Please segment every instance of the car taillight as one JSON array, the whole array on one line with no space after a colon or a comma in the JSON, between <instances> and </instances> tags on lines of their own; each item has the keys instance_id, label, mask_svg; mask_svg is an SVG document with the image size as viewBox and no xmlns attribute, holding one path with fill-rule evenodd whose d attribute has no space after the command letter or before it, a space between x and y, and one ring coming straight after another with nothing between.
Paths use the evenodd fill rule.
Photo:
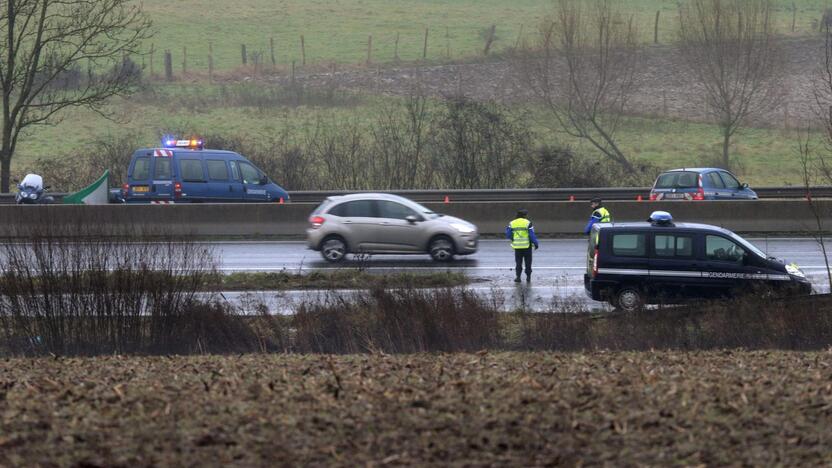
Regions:
<instances>
[{"instance_id":1,"label":"car taillight","mask_svg":"<svg viewBox=\"0 0 832 468\"><path fill-rule=\"evenodd\" d=\"M129 184L126 183L122 185L122 194L126 197L129 192Z\"/></svg>"},{"instance_id":2,"label":"car taillight","mask_svg":"<svg viewBox=\"0 0 832 468\"><path fill-rule=\"evenodd\" d=\"M313 230L319 228L324 224L325 220L326 219L320 216L314 216L309 219Z\"/></svg>"},{"instance_id":3,"label":"car taillight","mask_svg":"<svg viewBox=\"0 0 832 468\"><path fill-rule=\"evenodd\" d=\"M592 277L594 278L597 276L598 272L599 248L598 250L597 246L594 252L592 271Z\"/></svg>"},{"instance_id":4,"label":"car taillight","mask_svg":"<svg viewBox=\"0 0 832 468\"><path fill-rule=\"evenodd\" d=\"M180 197L182 194L182 184L179 182L175 182L174 185L174 196L176 197Z\"/></svg>"},{"instance_id":5,"label":"car taillight","mask_svg":"<svg viewBox=\"0 0 832 468\"><path fill-rule=\"evenodd\" d=\"M693 194L693 200L705 200L705 196L704 189L701 187L697 188L697 192Z\"/></svg>"},{"instance_id":6,"label":"car taillight","mask_svg":"<svg viewBox=\"0 0 832 468\"><path fill-rule=\"evenodd\" d=\"M653 193L651 193L649 197L649 200L652 201L656 201L657 199L657 194Z\"/></svg>"}]
</instances>

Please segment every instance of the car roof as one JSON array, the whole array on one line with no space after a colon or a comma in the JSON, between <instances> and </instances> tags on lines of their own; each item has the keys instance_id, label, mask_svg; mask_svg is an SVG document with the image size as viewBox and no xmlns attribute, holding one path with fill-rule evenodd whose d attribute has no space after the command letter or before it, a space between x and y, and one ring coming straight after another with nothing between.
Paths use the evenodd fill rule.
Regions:
<instances>
[{"instance_id":1,"label":"car roof","mask_svg":"<svg viewBox=\"0 0 832 468\"><path fill-rule=\"evenodd\" d=\"M359 193L331 196L327 198L331 200L339 202L354 200L364 200L368 199L373 200L386 200L404 202L413 203L410 199L393 194L370 192L363 192Z\"/></svg>"},{"instance_id":2,"label":"car roof","mask_svg":"<svg viewBox=\"0 0 832 468\"><path fill-rule=\"evenodd\" d=\"M661 173L680 172L704 172L719 171L730 172L726 170L721 168L707 167L703 168L683 168L667 170Z\"/></svg>"},{"instance_id":3,"label":"car roof","mask_svg":"<svg viewBox=\"0 0 832 468\"><path fill-rule=\"evenodd\" d=\"M241 156L237 153L232 151L211 149L206 148L200 149L178 148L167 148L150 147L146 148L141 148L136 150L134 154L145 152L152 152L156 150L167 150L175 152L200 153L210 152L216 154L226 154L228 155Z\"/></svg>"},{"instance_id":4,"label":"car roof","mask_svg":"<svg viewBox=\"0 0 832 468\"><path fill-rule=\"evenodd\" d=\"M610 228L615 230L620 229L627 229L650 230L660 231L671 230L696 230L716 232L728 235L734 234L732 232L719 226L697 223L675 223L670 226L664 225L658 225L647 222L625 222L623 223L598 223L599 228L604 229Z\"/></svg>"}]
</instances>

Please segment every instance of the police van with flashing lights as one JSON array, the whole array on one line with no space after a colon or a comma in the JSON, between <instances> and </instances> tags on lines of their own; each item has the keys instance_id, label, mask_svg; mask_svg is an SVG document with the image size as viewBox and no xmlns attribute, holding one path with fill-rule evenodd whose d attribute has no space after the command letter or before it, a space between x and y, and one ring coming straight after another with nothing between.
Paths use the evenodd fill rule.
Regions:
<instances>
[{"instance_id":1,"label":"police van with flashing lights","mask_svg":"<svg viewBox=\"0 0 832 468\"><path fill-rule=\"evenodd\" d=\"M593 300L609 302L613 307L627 311L639 310L644 304L679 303L694 299L728 297L740 294L764 291L779 295L811 294L813 286L796 264L789 264L767 255L748 241L728 230L711 225L687 223L674 223L670 213L657 211L645 222L619 223L602 223L594 225L588 241L587 268L584 278L586 292Z\"/></svg>"},{"instance_id":2,"label":"police van with flashing lights","mask_svg":"<svg viewBox=\"0 0 832 468\"><path fill-rule=\"evenodd\" d=\"M121 195L126 203L181 203L208 202L223 203L246 202L289 202L288 192L272 181L259 169L243 156L235 152L207 149L203 149L203 140L198 138L184 139L164 137L162 147L140 149L134 152L128 170L127 183L122 186Z\"/></svg>"}]
</instances>

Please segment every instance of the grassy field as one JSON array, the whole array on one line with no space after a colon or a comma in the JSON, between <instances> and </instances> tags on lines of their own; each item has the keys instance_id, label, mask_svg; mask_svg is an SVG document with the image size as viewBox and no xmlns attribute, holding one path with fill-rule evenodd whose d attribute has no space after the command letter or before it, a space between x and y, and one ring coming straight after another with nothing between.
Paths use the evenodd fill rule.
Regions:
<instances>
[{"instance_id":1,"label":"grassy field","mask_svg":"<svg viewBox=\"0 0 832 468\"><path fill-rule=\"evenodd\" d=\"M230 2L223 0L143 0L144 8L154 23L155 37L146 45L155 49L154 71L161 74L163 49L172 50L176 73L181 70L183 47L187 48L189 70L205 72L207 67L208 44L213 44L215 68L228 70L241 65L240 44L247 44L248 52L261 52L269 64L269 39L275 38L277 63L283 65L301 61L300 36L304 34L307 63L327 62L362 63L367 59L367 36L373 35L373 58L375 62L388 62L394 59L395 37L399 34L399 57L403 60L421 60L423 50L425 28L429 28L427 59L432 60L456 59L481 55L484 45L482 34L486 28L496 24L497 38L492 50L498 51L513 47L521 35L531 37L552 6L551 0L375 0L245 0ZM660 42L666 43L674 40L677 0L628 0L623 3L626 12L634 16L645 40L652 42L656 10L660 12ZM809 34L829 4L829 0L801 0L796 2L795 34ZM792 0L776 0L778 29L785 34L792 34Z\"/></svg>"},{"instance_id":2,"label":"grassy field","mask_svg":"<svg viewBox=\"0 0 832 468\"><path fill-rule=\"evenodd\" d=\"M572 353L506 353L331 356L313 355L275 355L5 359L0 364L0 465L15 466L285 465L342 466L371 465L474 466L604 465L647 466L685 465L818 466L832 464L832 432L829 353L716 351L712 352Z\"/></svg>"},{"instance_id":3,"label":"grassy field","mask_svg":"<svg viewBox=\"0 0 832 468\"><path fill-rule=\"evenodd\" d=\"M344 97L333 105L312 105L290 106L277 104L273 107L229 106L209 103L199 95L217 95L219 88L206 85L175 85L162 88L153 102L139 99L113 101L112 108L116 121L107 121L90 112L82 110L70 111L59 125L52 127L40 127L21 140L13 165L17 173L29 167L37 157L69 157L83 150L85 143L91 140L125 132L137 133L150 146L156 145L161 135L170 132L192 132L203 135L246 135L254 139L288 130L292 134L300 136L316 119L353 120L369 125L382 106L394 102L396 98L366 97ZM620 132L621 147L637 161L664 168L712 164L719 152L721 142L717 128L712 125L665 119L631 118L626 120ZM742 130L734 139L734 152L742 179L753 185L793 185L801 183L795 136L783 130L750 128ZM593 154L594 150L585 143L551 130L546 124L547 114L531 109L530 120L540 142L567 144L585 154ZM280 174L273 174L276 180L280 181Z\"/></svg>"}]
</instances>

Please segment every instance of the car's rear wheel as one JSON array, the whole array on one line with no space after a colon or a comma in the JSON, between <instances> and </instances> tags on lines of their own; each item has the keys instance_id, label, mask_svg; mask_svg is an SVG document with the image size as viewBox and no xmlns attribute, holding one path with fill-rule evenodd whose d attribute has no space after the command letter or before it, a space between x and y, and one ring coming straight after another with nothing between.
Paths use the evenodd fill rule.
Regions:
<instances>
[{"instance_id":1,"label":"car's rear wheel","mask_svg":"<svg viewBox=\"0 0 832 468\"><path fill-rule=\"evenodd\" d=\"M336 236L325 238L321 245L321 254L324 259L329 262L336 263L342 261L345 257L347 253L347 246L345 241L341 238Z\"/></svg>"},{"instance_id":2,"label":"car's rear wheel","mask_svg":"<svg viewBox=\"0 0 832 468\"><path fill-rule=\"evenodd\" d=\"M443 262L452 261L454 254L454 247L453 242L448 238L443 236L441 237L437 237L431 240L428 250L431 257L434 261Z\"/></svg>"},{"instance_id":3,"label":"car's rear wheel","mask_svg":"<svg viewBox=\"0 0 832 468\"><path fill-rule=\"evenodd\" d=\"M642 309L644 305L644 295L642 291L636 287L626 286L617 291L612 302L613 306L618 309L627 312L634 312Z\"/></svg>"}]
</instances>

